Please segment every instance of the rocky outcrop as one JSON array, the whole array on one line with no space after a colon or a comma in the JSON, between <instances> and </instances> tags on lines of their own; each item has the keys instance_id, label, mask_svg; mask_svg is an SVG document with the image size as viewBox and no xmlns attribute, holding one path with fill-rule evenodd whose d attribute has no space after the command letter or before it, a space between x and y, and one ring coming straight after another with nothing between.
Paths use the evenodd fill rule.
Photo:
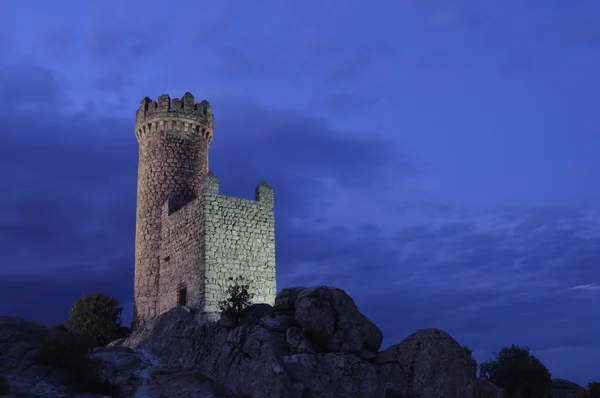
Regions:
<instances>
[{"instance_id":1,"label":"rocky outcrop","mask_svg":"<svg viewBox=\"0 0 600 398\"><path fill-rule=\"evenodd\" d=\"M49 327L33 322L24 320L19 318L2 316L0 320L0 374L7 382L10 393L17 396L36 397L97 397L101 395L77 393L65 385L64 376L60 370L41 363L37 358L41 348L49 338L55 338L67 340L71 337L63 327Z\"/></svg>"},{"instance_id":2,"label":"rocky outcrop","mask_svg":"<svg viewBox=\"0 0 600 398\"><path fill-rule=\"evenodd\" d=\"M416 332L400 343L380 351L383 336L379 328L360 312L353 300L343 290L322 286L308 288L298 287L283 290L277 297L273 307L263 304L250 306L236 320L225 317L215 322L204 321L186 306L172 309L129 337L91 351L88 357L96 363L97 376L119 389L124 397L211 397L246 396L256 398L325 398L329 397L404 398L507 398L502 390L490 383L477 379L470 356L451 336L438 329L424 329ZM14 318L0 318L0 374L7 378L11 391L41 397L85 397L68 390L54 370L35 362L35 352L49 335L67 337L69 332L60 328L51 328Z\"/></svg>"},{"instance_id":3,"label":"rocky outcrop","mask_svg":"<svg viewBox=\"0 0 600 398\"><path fill-rule=\"evenodd\" d=\"M73 389L66 378L63 370L41 363L38 357L40 352L48 341L58 341L67 344L65 348L73 350L78 338L69 332L62 326L47 327L43 325L13 317L0 317L0 396L9 398L14 397L25 398L76 398L106 398L114 395L93 394ZM200 398L226 397L230 392L215 386L213 382L197 372L183 372L179 369L168 369L156 358L143 351L134 351L126 347L113 346L95 348L88 357L97 362L97 371L100 379L109 382L122 392L122 397L142 397L146 398L161 397L185 398L189 397ZM3 390L6 386L8 394Z\"/></svg>"},{"instance_id":4,"label":"rocky outcrop","mask_svg":"<svg viewBox=\"0 0 600 398\"><path fill-rule=\"evenodd\" d=\"M553 379L552 382L551 398L585 398L586 396L584 388L578 384L567 380L559 379Z\"/></svg>"},{"instance_id":5,"label":"rocky outcrop","mask_svg":"<svg viewBox=\"0 0 600 398\"><path fill-rule=\"evenodd\" d=\"M205 377L199 372L194 370L186 371L176 367L168 367L158 358L143 350L135 351L127 347L116 346L100 347L93 350L90 357L99 362L99 374L105 380L118 387L124 397L157 398L165 397L178 398L212 398L229 396L231 392L216 385L209 379Z\"/></svg>"},{"instance_id":6,"label":"rocky outcrop","mask_svg":"<svg viewBox=\"0 0 600 398\"><path fill-rule=\"evenodd\" d=\"M144 349L163 359L167 367L179 367L184 370L199 369L218 384L226 386L231 390L255 397L342 397L346 396L383 397L388 390L400 397L404 396L402 383L381 381L375 365L351 353L328 351L290 315L293 311L263 313L261 318L254 317L254 323L245 322L243 316L240 325L232 326L229 319L211 323L195 321L192 312L177 308L160 317L150 328L136 333L123 344L136 349ZM251 307L247 313L256 312ZM342 319L347 315L338 314Z\"/></svg>"},{"instance_id":7,"label":"rocky outcrop","mask_svg":"<svg viewBox=\"0 0 600 398\"><path fill-rule=\"evenodd\" d=\"M472 398L512 398L509 394L502 389L498 387L492 383L486 380L478 379L471 383L467 388L466 392L466 396Z\"/></svg>"},{"instance_id":8,"label":"rocky outcrop","mask_svg":"<svg viewBox=\"0 0 600 398\"><path fill-rule=\"evenodd\" d=\"M376 357L383 340L383 335L380 329L361 313L350 296L340 289L317 286L300 291L295 302L295 319L305 332L313 338L315 342L329 352L350 353L366 359L372 359Z\"/></svg>"},{"instance_id":9,"label":"rocky outcrop","mask_svg":"<svg viewBox=\"0 0 600 398\"><path fill-rule=\"evenodd\" d=\"M413 397L418 398L461 397L500 397L498 388L485 389L476 377L476 372L468 355L453 338L441 330L427 329L416 332L401 343L379 353L383 337L381 331L359 311L352 299L343 290L322 286L308 288L298 287L285 289L277 296L274 306L267 311L263 304L259 312L251 307L246 311L252 316L243 316L237 325L226 319L211 323L196 321L192 312L177 308L161 316L147 329L138 331L122 344L134 349L143 349L164 360L166 366L200 370L206 376L229 389L255 397Z\"/></svg>"},{"instance_id":10,"label":"rocky outcrop","mask_svg":"<svg viewBox=\"0 0 600 398\"><path fill-rule=\"evenodd\" d=\"M406 375L410 394L416 398L425 397L437 397L450 396L463 397L467 395L467 388L476 378L476 371L467 352L448 334L438 329L422 329L409 336L399 344L393 345L379 354L375 361L386 374L396 374L401 373Z\"/></svg>"}]
</instances>

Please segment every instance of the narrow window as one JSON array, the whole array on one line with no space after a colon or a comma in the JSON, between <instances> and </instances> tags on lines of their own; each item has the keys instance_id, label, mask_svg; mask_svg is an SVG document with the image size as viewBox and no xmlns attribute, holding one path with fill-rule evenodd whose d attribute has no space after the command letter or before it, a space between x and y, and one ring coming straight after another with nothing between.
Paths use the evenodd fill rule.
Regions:
<instances>
[{"instance_id":1,"label":"narrow window","mask_svg":"<svg viewBox=\"0 0 600 398\"><path fill-rule=\"evenodd\" d=\"M187 289L184 283L180 283L178 287L177 304L179 306L186 306L187 304Z\"/></svg>"}]
</instances>

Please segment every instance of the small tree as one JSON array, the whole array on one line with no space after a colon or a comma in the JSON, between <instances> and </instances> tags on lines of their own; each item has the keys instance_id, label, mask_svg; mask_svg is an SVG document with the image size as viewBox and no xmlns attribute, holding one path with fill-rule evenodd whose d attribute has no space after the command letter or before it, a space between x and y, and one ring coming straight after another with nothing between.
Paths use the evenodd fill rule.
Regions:
<instances>
[{"instance_id":1,"label":"small tree","mask_svg":"<svg viewBox=\"0 0 600 398\"><path fill-rule=\"evenodd\" d=\"M122 308L117 299L98 293L85 295L79 300L78 300L70 311L70 317L64 325L70 331L79 334L93 346L102 346L120 337L121 330L121 318Z\"/></svg>"},{"instance_id":2,"label":"small tree","mask_svg":"<svg viewBox=\"0 0 600 398\"><path fill-rule=\"evenodd\" d=\"M600 398L600 382L590 382L587 386L585 398Z\"/></svg>"},{"instance_id":3,"label":"small tree","mask_svg":"<svg viewBox=\"0 0 600 398\"><path fill-rule=\"evenodd\" d=\"M227 289L227 298L219 302L219 307L222 313L237 321L243 312L251 303L253 296L253 294L249 292L250 287L243 277L239 276L235 278L231 277L228 278L231 283Z\"/></svg>"},{"instance_id":4,"label":"small tree","mask_svg":"<svg viewBox=\"0 0 600 398\"><path fill-rule=\"evenodd\" d=\"M499 353L495 353L495 359L482 363L479 368L482 377L504 389L511 395L517 398L546 398L550 392L552 387L551 375L547 368L536 358L530 354L529 348L513 345L510 347L503 347Z\"/></svg>"}]
</instances>

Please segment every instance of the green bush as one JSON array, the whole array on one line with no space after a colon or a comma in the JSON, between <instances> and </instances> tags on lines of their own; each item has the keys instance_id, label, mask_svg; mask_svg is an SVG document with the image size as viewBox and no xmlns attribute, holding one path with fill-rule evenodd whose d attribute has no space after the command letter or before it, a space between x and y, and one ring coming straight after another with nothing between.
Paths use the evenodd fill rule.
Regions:
<instances>
[{"instance_id":1,"label":"green bush","mask_svg":"<svg viewBox=\"0 0 600 398\"><path fill-rule=\"evenodd\" d=\"M89 358L88 355L91 347L88 341L77 335L64 333L58 336L51 336L46 339L39 351L36 358L39 363L46 365L58 371L66 385L76 392L108 395L112 397L120 397L120 392L116 387L100 378L98 374L98 362Z\"/></svg>"},{"instance_id":2,"label":"green bush","mask_svg":"<svg viewBox=\"0 0 600 398\"><path fill-rule=\"evenodd\" d=\"M600 398L600 382L592 382L587 385L586 392L586 398Z\"/></svg>"},{"instance_id":3,"label":"green bush","mask_svg":"<svg viewBox=\"0 0 600 398\"><path fill-rule=\"evenodd\" d=\"M122 308L117 299L98 293L85 295L79 300L78 300L70 311L70 316L65 325L68 330L81 336L88 341L91 346L103 346L116 339L120 338L122 333L121 318Z\"/></svg>"},{"instance_id":4,"label":"green bush","mask_svg":"<svg viewBox=\"0 0 600 398\"><path fill-rule=\"evenodd\" d=\"M248 283L246 283L243 277L239 276L237 278L229 277L230 284L227 289L227 298L219 303L219 307L222 313L237 321L243 313L244 311L251 303L253 296L249 291L250 287Z\"/></svg>"},{"instance_id":5,"label":"green bush","mask_svg":"<svg viewBox=\"0 0 600 398\"><path fill-rule=\"evenodd\" d=\"M536 358L529 353L529 348L513 345L510 347L503 347L499 353L495 353L495 358L481 364L479 368L481 376L498 386L504 389L512 396L516 398L546 398L550 392L552 387L552 382L551 375L547 368Z\"/></svg>"},{"instance_id":6,"label":"green bush","mask_svg":"<svg viewBox=\"0 0 600 398\"><path fill-rule=\"evenodd\" d=\"M0 375L0 395L4 395L9 393L10 391L8 380L3 376Z\"/></svg>"}]
</instances>

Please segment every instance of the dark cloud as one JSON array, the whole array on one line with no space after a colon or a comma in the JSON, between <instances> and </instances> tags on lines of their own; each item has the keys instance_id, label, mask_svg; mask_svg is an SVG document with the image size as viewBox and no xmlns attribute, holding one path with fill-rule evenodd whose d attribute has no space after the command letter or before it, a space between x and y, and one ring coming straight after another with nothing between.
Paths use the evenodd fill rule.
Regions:
<instances>
[{"instance_id":1,"label":"dark cloud","mask_svg":"<svg viewBox=\"0 0 600 398\"><path fill-rule=\"evenodd\" d=\"M326 83L331 84L347 83L352 82L364 75L374 63L378 63L381 59L388 60L395 54L394 48L381 41L367 41L358 45L354 42L349 41L337 43L337 52L338 57L334 57L334 66L324 74L324 79Z\"/></svg>"},{"instance_id":2,"label":"dark cloud","mask_svg":"<svg viewBox=\"0 0 600 398\"><path fill-rule=\"evenodd\" d=\"M68 104L69 101L65 92L58 82L55 74L51 70L35 64L25 63L16 63L0 65L0 102L5 103L13 107L26 107L35 106L42 109L57 109Z\"/></svg>"},{"instance_id":3,"label":"dark cloud","mask_svg":"<svg viewBox=\"0 0 600 398\"><path fill-rule=\"evenodd\" d=\"M112 93L120 93L126 88L132 86L134 80L130 78L126 78L124 74L123 74L116 71L97 78L93 84L94 88L98 89L100 91Z\"/></svg>"},{"instance_id":4,"label":"dark cloud","mask_svg":"<svg viewBox=\"0 0 600 398\"><path fill-rule=\"evenodd\" d=\"M206 47L210 44L226 45L230 38L229 34L237 28L242 28L246 26L243 22L248 16L248 11L243 7L247 6L256 9L257 4L231 3L225 2L220 2L220 7L203 7L201 12L197 15L196 23L190 26L189 38L194 47L199 46Z\"/></svg>"},{"instance_id":5,"label":"dark cloud","mask_svg":"<svg viewBox=\"0 0 600 398\"><path fill-rule=\"evenodd\" d=\"M0 27L0 62L2 62L5 55L11 50L12 50L14 44L12 39L11 36L8 31L3 30L2 31Z\"/></svg>"},{"instance_id":6,"label":"dark cloud","mask_svg":"<svg viewBox=\"0 0 600 398\"><path fill-rule=\"evenodd\" d=\"M91 23L85 36L86 42L86 46L91 55L98 61L112 63L117 62L123 66L132 62L137 61L156 53L161 47L162 42L158 31L149 26L143 28L130 27L125 29L121 26L110 25L103 23Z\"/></svg>"},{"instance_id":7,"label":"dark cloud","mask_svg":"<svg viewBox=\"0 0 600 398\"><path fill-rule=\"evenodd\" d=\"M79 44L80 35L76 34L72 27L64 26L54 26L45 30L39 37L39 47L41 51L48 54L52 57L65 58L75 55L77 52L77 47Z\"/></svg>"},{"instance_id":8,"label":"dark cloud","mask_svg":"<svg viewBox=\"0 0 600 398\"><path fill-rule=\"evenodd\" d=\"M348 44L346 35L339 35L332 34L331 31L314 27L305 27L303 31L301 31L299 41L301 49L306 52L309 56L321 58L330 56L337 53L342 49L347 48Z\"/></svg>"},{"instance_id":9,"label":"dark cloud","mask_svg":"<svg viewBox=\"0 0 600 398\"><path fill-rule=\"evenodd\" d=\"M125 306L131 302L133 281L133 256L125 258L103 260L107 267L103 272L91 272L85 263L74 264L67 268L54 268L45 272L38 270L14 276L3 275L0 279L0 299L2 315L16 316L48 324L62 323L68 318L68 311L81 296L93 292L98 292L116 297ZM131 314L130 308L124 308L124 314Z\"/></svg>"},{"instance_id":10,"label":"dark cloud","mask_svg":"<svg viewBox=\"0 0 600 398\"><path fill-rule=\"evenodd\" d=\"M416 171L410 159L392 143L372 132L349 132L332 130L325 121L300 112L274 111L249 102L213 103L214 109L222 110L216 114L217 128L211 154L211 167L218 176L224 176L223 189L236 196L246 197L250 195L255 184L262 179L267 180L276 190L277 204L288 203L291 207L285 210L306 211L318 200L323 187L323 180L332 179L342 186L372 188L379 186L390 174L396 176L411 175ZM293 211L288 217L296 216Z\"/></svg>"},{"instance_id":11,"label":"dark cloud","mask_svg":"<svg viewBox=\"0 0 600 398\"><path fill-rule=\"evenodd\" d=\"M133 120L101 118L89 112L67 115L56 110L52 103L67 100L64 90L52 79L50 71L32 67L19 70L31 71L37 78L13 72L1 75L11 80L0 80L3 126L3 144L0 148L0 178L3 192L11 193L0 198L0 246L5 254L0 274L12 288L2 290L14 295L14 286L19 286L22 293L40 297L40 282L31 275L44 275L43 294L57 294L61 301L42 301L37 304L37 314L19 304L9 304L6 311L39 318L42 313L55 314L57 304L63 312L68 310L63 304L79 295L83 289L104 290L109 288L108 275L133 272L133 241L134 237L137 146L133 132ZM221 179L223 193L252 198L255 187L263 178L275 186L279 215L277 221L284 235L294 235L285 231L292 218L305 216L321 198L318 179L331 178L346 186L376 186L390 166L396 166L394 173L408 172L399 153L390 145L371 134L348 135L331 130L321 121L295 113L280 112L242 101L238 103L214 105L218 120L211 167ZM36 118L31 118L23 106L42 98L47 100ZM132 285L119 283L118 297L130 297Z\"/></svg>"},{"instance_id":12,"label":"dark cloud","mask_svg":"<svg viewBox=\"0 0 600 398\"><path fill-rule=\"evenodd\" d=\"M326 96L325 103L326 107L334 114L342 113L361 112L375 107L383 101L382 97L368 96L362 91L357 90L355 91L344 91L332 92Z\"/></svg>"},{"instance_id":13,"label":"dark cloud","mask_svg":"<svg viewBox=\"0 0 600 398\"><path fill-rule=\"evenodd\" d=\"M535 27L534 33L538 41L556 45L557 44L568 50L576 49L583 46L596 48L600 43L600 11L590 3L583 1L575 7L564 7L565 12L560 17L548 20L544 20Z\"/></svg>"},{"instance_id":14,"label":"dark cloud","mask_svg":"<svg viewBox=\"0 0 600 398\"><path fill-rule=\"evenodd\" d=\"M151 19L145 23L126 27L113 24L107 24L103 19L101 22L95 21L89 23L83 32L70 32L76 36L82 36L83 49L89 56L94 66L92 70L99 70L101 74L92 81L92 87L102 92L114 95L121 94L125 88L132 86L142 62L149 62L157 56L163 49L163 39L160 30L155 29ZM162 56L169 57L170 53Z\"/></svg>"},{"instance_id":15,"label":"dark cloud","mask_svg":"<svg viewBox=\"0 0 600 398\"><path fill-rule=\"evenodd\" d=\"M266 73L265 64L261 54L250 52L254 49L246 48L240 48L232 46L226 46L217 50L216 54L219 60L218 70L221 73L238 76L242 76L246 77L250 75L254 75Z\"/></svg>"},{"instance_id":16,"label":"dark cloud","mask_svg":"<svg viewBox=\"0 0 600 398\"><path fill-rule=\"evenodd\" d=\"M271 44L262 38L251 37L251 39L241 39L242 44L233 45L226 43L220 47L216 47L214 51L208 50L206 52L214 54L211 60L217 62L206 62L210 67L212 73L233 78L268 77L272 79L285 77L286 78L291 75L290 71L297 66L291 64L290 60L280 48L276 48Z\"/></svg>"}]
</instances>

